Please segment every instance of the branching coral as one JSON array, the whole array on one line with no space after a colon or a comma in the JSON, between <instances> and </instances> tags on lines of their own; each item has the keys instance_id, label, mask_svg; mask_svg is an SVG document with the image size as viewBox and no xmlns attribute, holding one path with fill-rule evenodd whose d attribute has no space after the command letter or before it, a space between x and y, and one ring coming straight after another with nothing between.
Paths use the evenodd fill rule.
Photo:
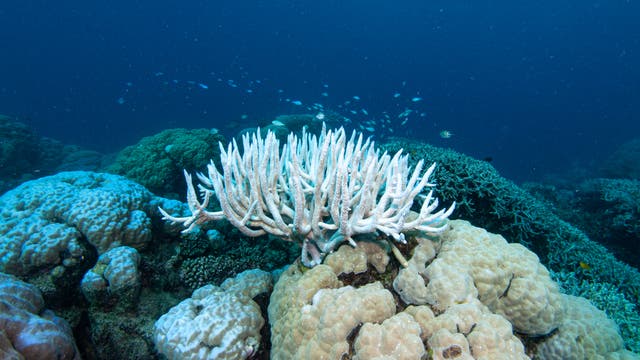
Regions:
<instances>
[{"instance_id":1,"label":"branching coral","mask_svg":"<svg viewBox=\"0 0 640 360\"><path fill-rule=\"evenodd\" d=\"M211 162L207 175L197 174L202 183L199 187L204 197L201 203L193 186L191 176L185 172L188 186L187 200L193 215L186 217L174 217L163 211L164 219L184 224L189 231L199 224L214 220L227 219L245 235L255 237L268 233L302 245L302 262L309 267L319 264L324 256L346 240L354 246L353 235L380 232L404 243L404 231L417 230L436 235L446 229L446 220L453 210L454 205L436 212L438 201L431 190L427 195L417 216L409 216L414 199L427 187L435 186L428 181L435 168L435 163L422 174L423 160L418 161L414 169L410 170L408 158L399 151L393 156L378 153L370 139L364 140L363 135L354 133L348 139L343 128L333 131L323 130L319 137L304 133L300 139L291 133L282 149L274 133L268 132L263 140L259 132L243 136L243 154L235 141L225 150L220 144L221 152L222 174ZM223 210L208 212L207 207L212 194L216 196Z\"/></svg>"}]
</instances>

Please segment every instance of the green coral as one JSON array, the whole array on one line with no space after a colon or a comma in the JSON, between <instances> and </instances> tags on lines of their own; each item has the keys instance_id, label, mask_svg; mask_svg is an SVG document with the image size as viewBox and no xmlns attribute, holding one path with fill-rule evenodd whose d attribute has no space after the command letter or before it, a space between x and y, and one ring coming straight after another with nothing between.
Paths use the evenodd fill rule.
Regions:
<instances>
[{"instance_id":1,"label":"green coral","mask_svg":"<svg viewBox=\"0 0 640 360\"><path fill-rule=\"evenodd\" d=\"M169 129L152 136L143 138L138 144L125 148L118 154L114 163L107 167L107 171L125 176L141 184L154 193L166 197L184 198L186 193L183 174L183 168L190 172L199 171L206 168L211 159L218 161L219 157L219 142L224 142L224 138L214 129Z\"/></svg>"}]
</instances>

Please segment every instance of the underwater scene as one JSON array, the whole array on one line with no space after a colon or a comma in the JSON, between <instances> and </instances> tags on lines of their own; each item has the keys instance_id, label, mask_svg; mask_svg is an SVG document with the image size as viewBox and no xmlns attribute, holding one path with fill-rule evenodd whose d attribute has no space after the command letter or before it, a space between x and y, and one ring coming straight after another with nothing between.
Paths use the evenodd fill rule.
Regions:
<instances>
[{"instance_id":1,"label":"underwater scene","mask_svg":"<svg viewBox=\"0 0 640 360\"><path fill-rule=\"evenodd\" d=\"M35 359L334 359L338 360L517 359L640 359L640 4L637 0L592 1L427 1L191 0L79 1L5 0L0 8L0 360Z\"/></svg>"}]
</instances>

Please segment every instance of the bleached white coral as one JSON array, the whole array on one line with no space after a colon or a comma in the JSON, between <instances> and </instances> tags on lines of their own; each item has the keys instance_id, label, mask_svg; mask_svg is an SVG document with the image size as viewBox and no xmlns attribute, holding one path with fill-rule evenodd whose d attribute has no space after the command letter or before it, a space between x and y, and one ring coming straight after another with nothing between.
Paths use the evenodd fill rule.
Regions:
<instances>
[{"instance_id":1,"label":"bleached white coral","mask_svg":"<svg viewBox=\"0 0 640 360\"><path fill-rule=\"evenodd\" d=\"M208 285L195 290L191 298L185 300L172 308L155 323L154 339L158 351L170 359L180 360L189 359L247 359L258 351L261 338L260 331L264 323L259 305L250 298L271 289L271 277L267 272L252 270L244 272L225 282L224 288Z\"/></svg>"},{"instance_id":2,"label":"bleached white coral","mask_svg":"<svg viewBox=\"0 0 640 360\"><path fill-rule=\"evenodd\" d=\"M268 233L287 240L302 243L302 262L309 267L320 264L324 255L332 251L345 240L354 245L353 235L380 232L404 243L404 231L415 230L437 235L446 229L446 220L455 206L436 211L439 202L429 191L416 218L409 218L410 209L415 199L425 187L430 187L429 178L435 167L435 163L424 172L422 159L412 171L408 164L408 157L399 152L392 156L379 153L370 139L364 140L362 135L355 132L348 139L343 128L332 131L323 130L319 137L304 133L300 139L292 132L282 149L274 133L268 131L264 140L259 132L243 135L243 154L235 141L231 142L226 150L220 144L222 173L211 162L207 175L198 174L204 199L200 202L193 186L191 176L185 172L188 186L188 203L193 215L186 217L174 217L163 211L166 220L183 223L190 231L195 225L225 218L246 235L253 237ZM213 194L219 200L222 210L214 212L206 209Z\"/></svg>"}]
</instances>

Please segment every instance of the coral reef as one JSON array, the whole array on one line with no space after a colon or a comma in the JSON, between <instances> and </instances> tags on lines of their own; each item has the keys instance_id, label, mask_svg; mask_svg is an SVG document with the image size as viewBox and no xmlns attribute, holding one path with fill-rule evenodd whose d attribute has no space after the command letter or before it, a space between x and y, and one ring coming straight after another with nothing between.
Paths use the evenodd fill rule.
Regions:
<instances>
[{"instance_id":1,"label":"coral reef","mask_svg":"<svg viewBox=\"0 0 640 360\"><path fill-rule=\"evenodd\" d=\"M562 295L535 255L518 244L509 244L500 236L491 234L464 221L454 220L438 240L418 235L410 239L408 252L413 248L411 263L423 262L424 271L419 281L430 289L425 304L409 305L404 302L396 285L403 269L393 260L381 273L372 267L358 274L341 273L324 263L308 270L297 264L290 266L275 285L269 304L269 320L271 324L271 355L272 359L307 358L381 358L396 356L415 359L428 357L435 359L527 359L534 353L542 359L559 358L639 358L635 354L625 351L616 324L584 299ZM335 256L346 259L361 259L366 250L355 247L354 251ZM469 276L471 281L460 280L452 271L442 271L441 259L464 276ZM559 347L570 338L571 348ZM573 355L586 354L586 357L567 357L570 350ZM407 332L398 336L399 325ZM573 341L578 334L585 341ZM333 253L324 262L330 263ZM576 300L582 305L578 310Z\"/></svg>"},{"instance_id":2,"label":"coral reef","mask_svg":"<svg viewBox=\"0 0 640 360\"><path fill-rule=\"evenodd\" d=\"M103 155L97 152L84 149L77 146L63 144L56 140L40 136L30 127L14 118L0 114L0 194L24 182L63 171L81 170L90 171L96 170L102 165Z\"/></svg>"},{"instance_id":3,"label":"coral reef","mask_svg":"<svg viewBox=\"0 0 640 360\"><path fill-rule=\"evenodd\" d=\"M171 228L157 221L157 205L172 207L179 212L183 205L155 197L143 187L117 175L86 172L66 172L24 183L0 197L0 233L3 237L0 247L0 271L23 277L30 277L30 281L37 284L48 299L57 298L61 301L68 301L68 295L78 291L77 286L87 270L94 265L96 257L111 249L124 245L139 249L144 248L152 241L153 217L161 230L169 235Z\"/></svg>"},{"instance_id":4,"label":"coral reef","mask_svg":"<svg viewBox=\"0 0 640 360\"><path fill-rule=\"evenodd\" d=\"M556 272L570 272L579 271L581 263L589 264L591 280L598 283L607 284L637 310L640 303L640 271L619 260L603 246L592 240L584 233L555 214L549 203L541 201L510 181L501 177L489 163L474 159L454 151L404 139L394 138L388 143L382 144L381 148L391 152L402 148L411 156L411 160L424 159L437 162L439 166L434 175L434 181L438 183L439 195L444 202L457 201L457 206L455 216L467 220L494 233L500 234L510 241L517 241L524 244L538 255L545 266ZM632 333L625 333L625 341L630 344L640 344L640 339L631 339ZM609 316L616 317L611 312L628 310L610 308Z\"/></svg>"},{"instance_id":5,"label":"coral reef","mask_svg":"<svg viewBox=\"0 0 640 360\"><path fill-rule=\"evenodd\" d=\"M640 138L635 138L623 144L611 154L607 160L603 162L600 171L603 177L621 179L633 179L640 180Z\"/></svg>"},{"instance_id":6,"label":"coral reef","mask_svg":"<svg viewBox=\"0 0 640 360\"><path fill-rule=\"evenodd\" d=\"M235 156L243 166L262 161L298 175L270 183L292 191L280 193L272 203L247 190L244 214L234 214L238 224L223 222L200 224L193 233L181 233L182 228L160 220L158 205L179 219L203 210L190 191L190 208L177 201L155 197L147 189L120 176L82 172L63 173L24 184L0 197L0 268L17 274L42 289L0 274L0 356L19 358L18 352L38 350L36 358L84 358L107 359L217 358L284 359L297 358L374 359L504 359L551 358L638 359L637 355L623 349L638 350L637 274L572 226L559 219L548 206L499 176L491 166L449 151L418 145L405 148L413 160L418 156L440 164L436 170L410 172L410 158L377 156L373 166L330 155L327 161L350 169L346 174L319 166L323 157L294 158L326 148L339 149L330 142L313 145L294 144L305 151L275 154L299 167L276 166L273 158ZM297 261L286 269L277 271L243 270L258 267L271 270L291 262L305 242L293 236L287 243L272 235L248 238L233 226L239 224L256 231L255 221L262 221L271 229L284 230L269 219L302 230L315 219L316 234L340 238L315 259L312 269ZM462 220L447 220L444 210L427 226L404 226L422 218L419 204L434 212L437 205L431 195L417 193L435 177L448 204L460 199L459 215L534 248L540 255ZM53 328L55 350L50 343L26 349L14 332ZM318 198L337 196L344 202L316 208L336 216L313 216L314 184L326 193ZM625 206L623 186L591 184L611 195L608 207ZM373 209L389 190L390 206L375 220L350 214ZM313 183L315 169L325 169L325 178L346 179L342 185L331 189L331 183ZM72 340L70 327L44 307L67 319L73 328L77 344ZM240 179L249 188L256 184L236 173L227 179ZM272 209L270 205L285 203L282 199L293 199L288 208ZM370 149L352 137L352 149ZM336 137L346 145L341 153L348 154L349 138ZM369 159L367 151L353 152L355 158ZM253 171L259 176L269 177L269 171ZM367 186L383 190L366 194ZM566 294L589 297L592 303ZM589 263L591 270L580 267L579 262ZM301 196L296 196L296 176Z\"/></svg>"},{"instance_id":7,"label":"coral reef","mask_svg":"<svg viewBox=\"0 0 640 360\"><path fill-rule=\"evenodd\" d=\"M41 155L39 147L39 138L31 128L24 124L16 121L10 117L4 115L0 115L0 178L16 178L27 172L32 172L36 169Z\"/></svg>"},{"instance_id":8,"label":"coral reef","mask_svg":"<svg viewBox=\"0 0 640 360\"><path fill-rule=\"evenodd\" d=\"M119 152L114 162L106 168L106 171L122 175L142 185L155 194L166 197L182 197L185 193L185 187L180 178L184 168L190 171L205 168L211 159L219 159L218 142L225 140L215 129L168 129L152 136L146 137L136 144L128 147Z\"/></svg>"},{"instance_id":9,"label":"coral reef","mask_svg":"<svg viewBox=\"0 0 640 360\"><path fill-rule=\"evenodd\" d=\"M605 245L620 258L635 266L640 267L640 207L640 180L622 179L599 179L586 180L575 186L573 196L566 201L556 205L566 219L587 233L589 237Z\"/></svg>"}]
</instances>

